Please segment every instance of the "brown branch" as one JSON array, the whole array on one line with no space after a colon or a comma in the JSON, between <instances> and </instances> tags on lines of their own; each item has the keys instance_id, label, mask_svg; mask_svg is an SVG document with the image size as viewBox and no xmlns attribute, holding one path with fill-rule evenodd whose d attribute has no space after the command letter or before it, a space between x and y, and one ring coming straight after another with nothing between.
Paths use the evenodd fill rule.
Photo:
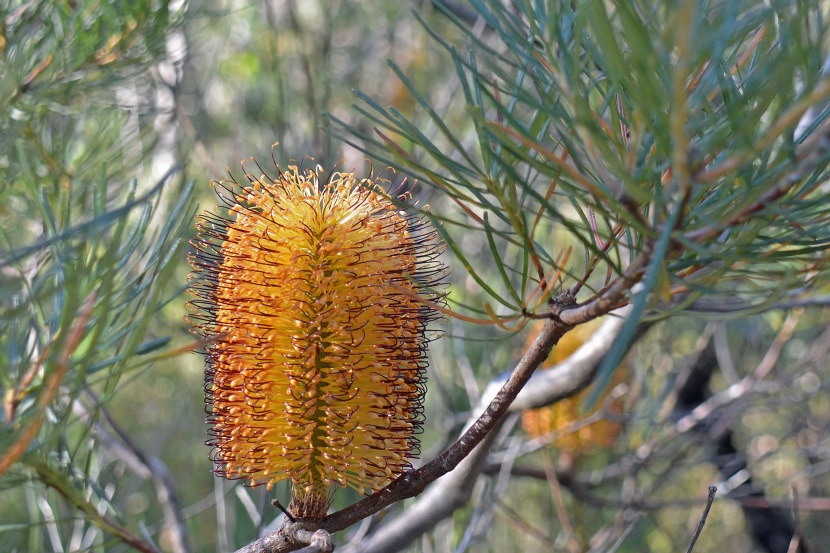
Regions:
<instances>
[{"instance_id":1,"label":"brown branch","mask_svg":"<svg viewBox=\"0 0 830 553\"><path fill-rule=\"evenodd\" d=\"M544 325L539 335L522 358L500 391L487 407L484 412L456 443L436 459L418 469L408 472L379 492L357 503L323 519L322 528L332 532L340 531L394 503L407 498L416 496L424 490L428 484L454 469L493 429L508 411L510 405L530 378L534 371L548 356L552 348L572 326L561 321L558 315L570 300L559 298L564 303L555 303L552 308L551 317Z\"/></svg>"},{"instance_id":2,"label":"brown branch","mask_svg":"<svg viewBox=\"0 0 830 553\"><path fill-rule=\"evenodd\" d=\"M458 509L468 504L474 487L485 466L491 444L495 443L495 429L459 466L436 482L402 513L391 520L387 517L381 527L371 535L352 546L344 548L343 553L386 553L403 549L442 520L448 518ZM521 411L529 401L543 401L567 397L582 390L592 379L585 375L593 375L622 325L625 319L615 317L605 322L582 347L565 361L545 371L535 373L510 406L509 412ZM503 380L496 380L485 389L479 400L480 407L471 414L470 421L474 421L503 385ZM557 378L540 380L538 378L557 373Z\"/></svg>"},{"instance_id":3,"label":"brown branch","mask_svg":"<svg viewBox=\"0 0 830 553\"><path fill-rule=\"evenodd\" d=\"M444 476L432 485L399 515L390 520L384 519L383 525L369 536L345 548L342 553L384 553L401 550L427 532L434 528L439 521L449 518L457 510L468 504L487 457L499 433L500 423L452 472Z\"/></svg>"},{"instance_id":4,"label":"brown branch","mask_svg":"<svg viewBox=\"0 0 830 553\"><path fill-rule=\"evenodd\" d=\"M631 307L627 307L607 319L591 336L585 343L566 359L547 370L538 372L533 375L530 385L523 389L510 407L510 412L519 412L552 404L582 390L591 383L604 357L612 347L615 339L628 319ZM641 334L651 326L641 324L637 333Z\"/></svg>"},{"instance_id":5,"label":"brown branch","mask_svg":"<svg viewBox=\"0 0 830 553\"><path fill-rule=\"evenodd\" d=\"M649 240L637 258L626 270L623 275L615 280L605 291L586 303L576 307L564 309L559 315L563 323L572 326L576 326L597 318L610 312L618 307L630 289L642 279L650 261L653 248L653 242Z\"/></svg>"}]
</instances>

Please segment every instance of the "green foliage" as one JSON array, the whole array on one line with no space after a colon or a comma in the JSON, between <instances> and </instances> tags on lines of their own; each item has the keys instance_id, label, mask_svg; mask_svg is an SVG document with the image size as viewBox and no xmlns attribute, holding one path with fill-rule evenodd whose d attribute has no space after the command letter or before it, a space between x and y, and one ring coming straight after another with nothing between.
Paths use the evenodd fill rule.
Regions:
<instances>
[{"instance_id":1,"label":"green foliage","mask_svg":"<svg viewBox=\"0 0 830 553\"><path fill-rule=\"evenodd\" d=\"M664 245L651 254L647 287L657 311L681 309L702 296L727 295L745 299L745 307L768 304L793 291L802 291L826 285L824 266L829 238L820 183L826 178L827 148L808 144L817 134L794 132L806 109L830 96L830 83L821 79L821 46L825 37L822 7L808 3L724 1L653 4L649 2L587 3L524 1L507 8L502 2L479 0L472 3L487 26L481 35L456 18L457 27L466 33L471 53L462 53L436 31L431 32L455 67L460 88L459 100L475 128L475 142L445 123L445 114L435 109L429 97L392 66L419 104L418 115L407 115L360 95L362 111L375 127L370 133L339 121L340 136L359 137L367 151L430 184L454 201L432 215L446 226L445 239L475 281L507 314L541 313L546 308L530 293L552 274L559 280L545 292L586 287L596 299L642 252ZM485 235L497 272L483 275L454 237L474 231ZM552 232L566 240L544 240Z\"/></svg>"},{"instance_id":2,"label":"green foliage","mask_svg":"<svg viewBox=\"0 0 830 553\"><path fill-rule=\"evenodd\" d=\"M406 71L389 64L417 104L407 111L385 105L360 91L356 108L368 123L360 127L331 114L335 135L434 189L426 215L439 224L459 277L450 299L459 313L474 315L514 333L530 319L544 317L557 293L571 292L585 311L632 302L635 311L601 366L589 404L595 403L633 341L640 322L704 311L717 318L741 318L827 291L829 234L826 195L830 150L825 135L830 79L822 75L822 56L827 39L825 8L821 3L774 1L568 2L471 0L479 21L459 16L459 2L434 3L465 37L464 47L422 17L420 22L442 48L445 62L455 69L456 79L446 87L420 86L408 79ZM640 373L630 390L630 442L607 472L622 470L628 477L606 482L595 472L598 487L635 485L643 496L663 501L649 524L637 526L643 511L624 510L636 532L628 547L675 551L685 538L670 503L706 475L692 470L712 453L685 432L673 437L670 413L681 369L661 371L634 354ZM682 344L687 357L697 338L686 321L670 326L676 336L658 342L665 348ZM763 403L767 418L779 415L788 401L776 395L776 408L765 403L773 392L754 391L740 401ZM749 355L738 362L748 388L764 362ZM800 370L787 364L776 373L776 385L788 386ZM765 324L762 317L740 322L738 334L746 338ZM485 516L477 511L460 516L469 532ZM625 454L643 461L626 472ZM794 447L781 454L789 460L799 456ZM564 516L580 506L574 499ZM732 530L719 528L720 540Z\"/></svg>"},{"instance_id":3,"label":"green foliage","mask_svg":"<svg viewBox=\"0 0 830 553\"><path fill-rule=\"evenodd\" d=\"M141 543L108 508L112 494L105 489L112 475L102 474L103 458L93 428L102 417L98 410L109 402L124 378L165 358L169 337L155 334L151 327L156 314L182 287L169 285L184 253L184 236L196 211L191 203L193 184L181 184L181 168L174 168L156 183L145 187L137 175L153 144L152 77L147 68L164 56L166 35L175 27L165 2L83 3L29 2L4 4L0 47L4 60L0 67L0 141L4 146L0 160L0 324L0 388L3 392L0 420L0 479L6 495L1 502L17 512L0 531L0 543L14 547L15 521L43 524L46 511L37 512L35 496L51 497L49 489L63 497L69 505L68 518L58 524L68 533L76 519L103 531L95 540L99 545L114 537L138 547ZM40 541L33 532L27 548L38 550ZM11 497L30 499L11 508Z\"/></svg>"}]
</instances>

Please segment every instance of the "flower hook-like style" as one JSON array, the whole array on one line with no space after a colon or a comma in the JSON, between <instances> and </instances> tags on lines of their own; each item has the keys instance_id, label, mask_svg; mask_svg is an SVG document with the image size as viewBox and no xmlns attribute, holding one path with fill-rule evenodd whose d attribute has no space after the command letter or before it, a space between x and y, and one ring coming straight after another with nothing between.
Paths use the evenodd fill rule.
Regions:
<instances>
[{"instance_id":1,"label":"flower hook-like style","mask_svg":"<svg viewBox=\"0 0 830 553\"><path fill-rule=\"evenodd\" d=\"M226 180L213 186L229 210L228 216L206 213L198 218L199 237L193 243L191 287L194 330L206 339L206 398L216 475L247 479L252 486L291 479L293 498L288 510L301 519L325 517L336 488L350 486L361 492L376 491L411 467L409 460L419 452L417 436L423 423L427 324L440 316L433 306L444 302L444 293L436 290L448 270L438 259L443 247L428 220L402 212L385 189L370 180L357 181L353 173L333 173L322 183L321 170L304 172L292 165L275 180L248 175L249 185Z\"/></svg>"}]
</instances>

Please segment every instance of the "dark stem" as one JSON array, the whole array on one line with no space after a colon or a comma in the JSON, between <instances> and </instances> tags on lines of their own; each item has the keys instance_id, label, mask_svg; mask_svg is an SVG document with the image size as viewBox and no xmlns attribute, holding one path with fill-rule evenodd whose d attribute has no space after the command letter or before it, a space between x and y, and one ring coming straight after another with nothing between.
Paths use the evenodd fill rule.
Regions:
<instances>
[{"instance_id":1,"label":"dark stem","mask_svg":"<svg viewBox=\"0 0 830 553\"><path fill-rule=\"evenodd\" d=\"M712 485L713 486L709 486L709 490L707 502L697 527L693 535L690 543L685 553L691 553L701 533L704 526L715 497L717 491L717 487Z\"/></svg>"},{"instance_id":2,"label":"dark stem","mask_svg":"<svg viewBox=\"0 0 830 553\"><path fill-rule=\"evenodd\" d=\"M281 503L278 499L274 499L271 503L275 507L279 509L287 518L291 523L296 522L296 520L293 516Z\"/></svg>"}]
</instances>

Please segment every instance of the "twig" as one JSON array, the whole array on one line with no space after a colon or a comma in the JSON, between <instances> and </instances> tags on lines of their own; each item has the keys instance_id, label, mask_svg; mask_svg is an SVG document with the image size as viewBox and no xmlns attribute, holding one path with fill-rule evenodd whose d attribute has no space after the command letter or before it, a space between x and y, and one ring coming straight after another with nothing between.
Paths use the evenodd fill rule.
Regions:
<instances>
[{"instance_id":1,"label":"twig","mask_svg":"<svg viewBox=\"0 0 830 553\"><path fill-rule=\"evenodd\" d=\"M650 241L646 241L638 258L626 269L623 275L617 278L608 288L586 303L574 308L564 310L561 316L564 322L575 326L597 318L608 313L617 308L631 288L641 281L651 261L654 244Z\"/></svg>"},{"instance_id":2,"label":"twig","mask_svg":"<svg viewBox=\"0 0 830 553\"><path fill-rule=\"evenodd\" d=\"M824 307L830 304L830 295L824 295L792 299L769 304L756 304L736 298L724 297L700 298L684 310L688 312L707 313L726 313L733 314L740 311L746 311L757 314L775 310L786 310L804 307Z\"/></svg>"},{"instance_id":3,"label":"twig","mask_svg":"<svg viewBox=\"0 0 830 553\"><path fill-rule=\"evenodd\" d=\"M111 434L102 424L95 423L93 428L96 438L107 450L142 478L150 480L155 487L157 500L162 509L165 527L170 536L171 548L174 553L188 553L191 549L188 537L186 521L183 515L173 479L166 465L157 457L149 457L134 443L130 437L100 404L96 395L88 387L85 391L96 405L98 410L116 435ZM86 422L93 421L93 415L85 405L77 400L72 404L73 412Z\"/></svg>"},{"instance_id":4,"label":"twig","mask_svg":"<svg viewBox=\"0 0 830 553\"><path fill-rule=\"evenodd\" d=\"M782 325L780 330L755 370L753 376L757 380L761 380L765 378L773 368L785 346L789 341L801 317L802 311L797 311L789 313Z\"/></svg>"},{"instance_id":5,"label":"twig","mask_svg":"<svg viewBox=\"0 0 830 553\"><path fill-rule=\"evenodd\" d=\"M522 515L511 508L502 500L496 498L495 503L496 508L494 511L495 516L507 521L512 527L517 527L528 536L535 538L542 543L545 549L552 551L556 549L556 543L541 530L534 527L530 524L522 519Z\"/></svg>"},{"instance_id":6,"label":"twig","mask_svg":"<svg viewBox=\"0 0 830 553\"><path fill-rule=\"evenodd\" d=\"M724 214L719 218L718 222L687 233L685 237L689 241L701 243L716 237L726 229L740 225L784 196L797 184L822 165L830 148L830 133L822 132L816 137L815 141L799 159L799 163L795 167L764 192L757 200L731 214ZM830 89L830 81L824 81L820 87L825 97ZM734 169L735 169L747 161L742 160Z\"/></svg>"},{"instance_id":7,"label":"twig","mask_svg":"<svg viewBox=\"0 0 830 553\"><path fill-rule=\"evenodd\" d=\"M38 480L44 485L53 489L62 496L75 508L82 512L86 519L102 530L111 534L137 551L144 553L159 553L158 549L151 544L143 540L122 526L116 521L98 512L98 507L90 502L83 491L76 487L74 482L69 481L63 471L52 466L49 461L42 459L37 454L27 454L26 464L37 473Z\"/></svg>"},{"instance_id":8,"label":"twig","mask_svg":"<svg viewBox=\"0 0 830 553\"><path fill-rule=\"evenodd\" d=\"M569 518L563 495L561 486L556 475L550 451L548 449L542 457L544 461L544 468L550 489L554 507L564 536L565 545L572 553L578 553L581 549L580 544L576 537L576 534Z\"/></svg>"},{"instance_id":9,"label":"twig","mask_svg":"<svg viewBox=\"0 0 830 553\"><path fill-rule=\"evenodd\" d=\"M693 535L690 543L685 553L691 553L701 533L704 526L715 497L717 490L716 486L713 485L709 487L709 492L707 502L697 527Z\"/></svg>"},{"instance_id":10,"label":"twig","mask_svg":"<svg viewBox=\"0 0 830 553\"><path fill-rule=\"evenodd\" d=\"M286 517L292 523L296 522L296 520L292 514L284 507L278 499L274 499L272 502L272 505L281 511Z\"/></svg>"},{"instance_id":11,"label":"twig","mask_svg":"<svg viewBox=\"0 0 830 553\"><path fill-rule=\"evenodd\" d=\"M631 514L627 526L620 532L615 541L608 549L602 549L603 553L615 553L636 528L644 514L641 512L636 512ZM598 548L592 548L588 553L593 553L601 550ZM627 513L621 513L621 515L624 519Z\"/></svg>"},{"instance_id":12,"label":"twig","mask_svg":"<svg viewBox=\"0 0 830 553\"><path fill-rule=\"evenodd\" d=\"M696 181L706 183L713 182L736 170L758 156L759 153L767 149L781 136L791 128L795 129L802 118L809 110L813 106L827 99L830 94L830 79L823 79L811 93L795 103L785 112L781 115L755 144L748 149L724 160L696 176ZM817 139L823 138L823 133L818 133ZM724 226L733 226L728 223Z\"/></svg>"},{"instance_id":13,"label":"twig","mask_svg":"<svg viewBox=\"0 0 830 553\"><path fill-rule=\"evenodd\" d=\"M618 497L604 496L590 490L599 485L594 481L595 475L591 473L585 477L578 476L569 471L556 470L556 476L558 483L576 499L588 505L604 509L633 510L640 512L654 512L668 508L684 508L705 504L708 497L692 497L684 499L663 500L647 499L642 497L629 499ZM543 481L547 481L550 477L545 469L532 466L515 464L509 468L511 476L521 478L528 478ZM502 469L502 463L489 459L483 468L482 473L490 475L499 473ZM813 510L830 510L830 500L823 498L810 498L809 506L817 507ZM734 501L739 504L758 502L756 498L750 497L732 497ZM792 506L792 501L775 503L767 501L763 506L773 508L780 506ZM799 502L799 507L805 507L804 497Z\"/></svg>"}]
</instances>

